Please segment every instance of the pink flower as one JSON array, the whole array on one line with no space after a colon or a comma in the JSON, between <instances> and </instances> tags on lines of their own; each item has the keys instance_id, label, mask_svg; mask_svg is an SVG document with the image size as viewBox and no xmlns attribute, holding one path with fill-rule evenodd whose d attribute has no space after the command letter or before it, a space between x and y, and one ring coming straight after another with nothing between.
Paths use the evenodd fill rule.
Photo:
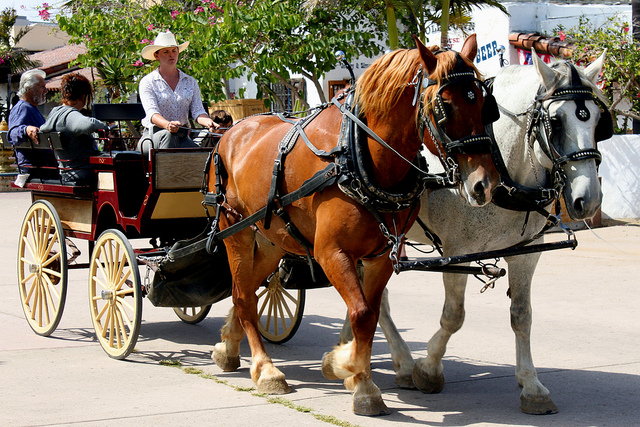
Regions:
<instances>
[{"instance_id":1,"label":"pink flower","mask_svg":"<svg viewBox=\"0 0 640 427\"><path fill-rule=\"evenodd\" d=\"M200 13L204 11L204 8L201 6L197 7L194 11L195 15L196 14Z\"/></svg>"},{"instance_id":2,"label":"pink flower","mask_svg":"<svg viewBox=\"0 0 640 427\"><path fill-rule=\"evenodd\" d=\"M47 9L43 9L38 12L40 17L44 20L49 20L50 18L50 14L48 10Z\"/></svg>"},{"instance_id":3,"label":"pink flower","mask_svg":"<svg viewBox=\"0 0 640 427\"><path fill-rule=\"evenodd\" d=\"M148 44L152 42L148 39L144 39L139 43L144 44Z\"/></svg>"},{"instance_id":4,"label":"pink flower","mask_svg":"<svg viewBox=\"0 0 640 427\"><path fill-rule=\"evenodd\" d=\"M629 29L629 28L630 27L626 26L622 29L626 32L624 33L628 33Z\"/></svg>"},{"instance_id":5,"label":"pink flower","mask_svg":"<svg viewBox=\"0 0 640 427\"><path fill-rule=\"evenodd\" d=\"M566 35L564 32L565 31L560 31L558 34L561 41L565 41Z\"/></svg>"},{"instance_id":6,"label":"pink flower","mask_svg":"<svg viewBox=\"0 0 640 427\"><path fill-rule=\"evenodd\" d=\"M133 65L133 66L138 67L144 66L144 64L141 60L137 60Z\"/></svg>"},{"instance_id":7,"label":"pink flower","mask_svg":"<svg viewBox=\"0 0 640 427\"><path fill-rule=\"evenodd\" d=\"M1 56L0 58L0 65L4 64L5 62L3 58Z\"/></svg>"},{"instance_id":8,"label":"pink flower","mask_svg":"<svg viewBox=\"0 0 640 427\"><path fill-rule=\"evenodd\" d=\"M180 12L176 10L172 11L171 12L171 17L174 21L180 14Z\"/></svg>"},{"instance_id":9,"label":"pink flower","mask_svg":"<svg viewBox=\"0 0 640 427\"><path fill-rule=\"evenodd\" d=\"M150 31L154 29L155 28L153 24L150 24L147 28L148 31Z\"/></svg>"}]
</instances>

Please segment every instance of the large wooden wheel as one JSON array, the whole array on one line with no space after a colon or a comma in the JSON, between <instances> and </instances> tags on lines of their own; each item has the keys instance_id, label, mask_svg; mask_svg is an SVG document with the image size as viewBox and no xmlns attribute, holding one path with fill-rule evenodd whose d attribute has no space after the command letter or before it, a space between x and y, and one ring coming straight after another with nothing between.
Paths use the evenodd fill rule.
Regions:
<instances>
[{"instance_id":1,"label":"large wooden wheel","mask_svg":"<svg viewBox=\"0 0 640 427\"><path fill-rule=\"evenodd\" d=\"M305 298L305 289L287 290L282 285L282 280L287 280L282 277L283 270L279 267L267 280L265 286L258 295L258 312L259 318L258 327L263 338L272 343L280 344L286 342L291 339L296 332L302 320L304 310Z\"/></svg>"},{"instance_id":2,"label":"large wooden wheel","mask_svg":"<svg viewBox=\"0 0 640 427\"><path fill-rule=\"evenodd\" d=\"M137 341L141 322L142 306L142 297L140 277L138 266L133 250L125 236L118 230L110 229L103 232L95 243L90 262L89 290L91 315L98 340L104 350L113 359L124 359L131 353Z\"/></svg>"},{"instance_id":3,"label":"large wooden wheel","mask_svg":"<svg viewBox=\"0 0 640 427\"><path fill-rule=\"evenodd\" d=\"M30 326L37 335L48 336L55 330L59 323L64 309L67 289L67 262L65 238L60 219L53 206L47 201L40 200L33 203L24 218L20 234L20 241L18 247L18 276L21 302L25 316Z\"/></svg>"},{"instance_id":4,"label":"large wooden wheel","mask_svg":"<svg viewBox=\"0 0 640 427\"><path fill-rule=\"evenodd\" d=\"M204 320L210 311L212 306L207 304L207 306L197 307L172 307L177 316L184 322L190 324L196 324Z\"/></svg>"}]
</instances>

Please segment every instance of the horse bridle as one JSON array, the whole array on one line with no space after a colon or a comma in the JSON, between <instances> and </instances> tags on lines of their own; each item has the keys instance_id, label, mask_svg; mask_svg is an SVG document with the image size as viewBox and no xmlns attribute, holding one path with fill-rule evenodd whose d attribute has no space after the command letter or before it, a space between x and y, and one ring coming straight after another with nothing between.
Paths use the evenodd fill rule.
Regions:
<instances>
[{"instance_id":1,"label":"horse bridle","mask_svg":"<svg viewBox=\"0 0 640 427\"><path fill-rule=\"evenodd\" d=\"M526 141L531 148L536 139L543 152L553 164L552 172L554 177L554 188L560 192L564 186L566 178L562 168L566 163L594 159L598 166L602 160L602 154L595 148L581 149L568 154L562 153L553 142L556 135L549 111L550 106L555 102L566 101L573 101L576 105L575 115L581 121L587 121L590 117L590 113L584 101L592 100L601 108L601 116L596 128L594 137L595 143L609 138L613 135L613 127L611 115L601 100L595 96L593 89L583 84L577 70L572 64L567 62L571 73L569 86L558 88L550 95L544 95L542 85L534 103L528 111L527 119Z\"/></svg>"},{"instance_id":2,"label":"horse bridle","mask_svg":"<svg viewBox=\"0 0 640 427\"><path fill-rule=\"evenodd\" d=\"M527 115L525 142L530 150L535 141L539 142L541 149L553 164L551 185L543 187L539 182L537 188L526 187L517 183L510 178L502 157L497 149L493 152L495 165L502 177L501 186L497 188L494 194L494 203L506 209L524 211L536 211L544 215L548 214L542 209L549 205L559 198L565 185L566 177L561 167L567 163L591 159L595 159L598 164L603 159L598 149L590 149L578 150L569 154L560 153L553 143L555 135L553 129L552 120L549 113L549 107L553 102L564 101L574 101L576 105L575 113L579 120L584 121L590 119L590 114L584 102L588 100L593 100L599 105L602 111L600 119L596 127L595 136L595 142L610 138L613 133L613 127L611 115L604 105L594 94L591 88L583 84L577 71L572 64L568 63L571 71L570 85L555 89L551 95L543 95L544 88L540 86L535 100L525 112L515 114L502 107L498 108L506 114L514 118ZM490 125L487 132L493 133ZM492 81L487 84L491 90Z\"/></svg>"},{"instance_id":3,"label":"horse bridle","mask_svg":"<svg viewBox=\"0 0 640 427\"><path fill-rule=\"evenodd\" d=\"M433 102L429 103L425 100L428 87L436 85L437 81L429 79L424 79L422 67L409 85L416 85L416 94L414 98L414 106L418 96L418 88L422 86L418 113L417 126L420 139L424 144L424 133L426 128L435 144L441 161L445 168L447 183L454 186L458 181L458 172L459 166L454 154L468 154L491 153L494 142L491 136L486 133L477 134L464 137L454 141L447 134L443 127L449 118L447 114L441 92L450 85L468 83L477 85L484 93L484 102L481 113L483 122L485 126L497 120L500 114L495 99L483 82L477 78L475 72L466 65L460 54L456 52L456 64L453 70L441 81L441 85L433 98ZM477 96L472 89L465 94L467 102L471 104L477 102ZM433 122L429 116L429 110L433 115ZM435 55L445 51L436 51ZM425 106L431 104L431 109Z\"/></svg>"}]
</instances>

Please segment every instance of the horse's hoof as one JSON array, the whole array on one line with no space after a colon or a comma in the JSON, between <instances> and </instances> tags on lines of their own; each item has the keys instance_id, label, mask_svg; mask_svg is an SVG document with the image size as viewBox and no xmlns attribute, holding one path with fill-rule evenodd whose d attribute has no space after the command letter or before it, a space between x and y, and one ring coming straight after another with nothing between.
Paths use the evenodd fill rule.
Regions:
<instances>
[{"instance_id":1,"label":"horse's hoof","mask_svg":"<svg viewBox=\"0 0 640 427\"><path fill-rule=\"evenodd\" d=\"M260 379L257 383L257 392L266 394L275 395L287 394L291 392L291 388L284 379L284 376L280 377L276 377Z\"/></svg>"},{"instance_id":2,"label":"horse's hoof","mask_svg":"<svg viewBox=\"0 0 640 427\"><path fill-rule=\"evenodd\" d=\"M225 372L230 372L234 371L238 369L240 365L240 360L239 356L231 357L228 356L214 347L211 357L218 367Z\"/></svg>"},{"instance_id":3,"label":"horse's hoof","mask_svg":"<svg viewBox=\"0 0 640 427\"><path fill-rule=\"evenodd\" d=\"M389 415L391 412L385 404L380 396L373 397L369 395L355 394L353 398L353 411L355 415L374 416Z\"/></svg>"},{"instance_id":4,"label":"horse's hoof","mask_svg":"<svg viewBox=\"0 0 640 427\"><path fill-rule=\"evenodd\" d=\"M415 390L417 388L416 387L413 382L413 379L411 374L398 374L396 375L396 379L395 381L397 386L402 389L411 389Z\"/></svg>"},{"instance_id":5,"label":"horse's hoof","mask_svg":"<svg viewBox=\"0 0 640 427\"><path fill-rule=\"evenodd\" d=\"M334 365L334 352L325 352L322 359L322 373L325 378L331 380L335 380L340 378L335 374L333 367Z\"/></svg>"},{"instance_id":6,"label":"horse's hoof","mask_svg":"<svg viewBox=\"0 0 640 427\"><path fill-rule=\"evenodd\" d=\"M531 414L536 415L545 415L558 413L558 409L549 396L538 396L534 397L530 396L525 396L521 395L521 409L523 413Z\"/></svg>"},{"instance_id":7,"label":"horse's hoof","mask_svg":"<svg viewBox=\"0 0 640 427\"><path fill-rule=\"evenodd\" d=\"M413 385L425 393L429 393L429 394L441 392L443 390L445 383L444 375L442 374L435 376L430 375L425 372L421 369L419 364L416 364L413 371L412 378Z\"/></svg>"}]
</instances>

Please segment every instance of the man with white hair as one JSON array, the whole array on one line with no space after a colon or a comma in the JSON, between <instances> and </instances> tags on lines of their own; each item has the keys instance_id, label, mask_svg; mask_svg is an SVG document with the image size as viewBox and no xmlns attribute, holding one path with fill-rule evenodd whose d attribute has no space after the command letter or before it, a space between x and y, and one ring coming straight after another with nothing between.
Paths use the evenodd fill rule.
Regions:
<instances>
[{"instance_id":1,"label":"man with white hair","mask_svg":"<svg viewBox=\"0 0 640 427\"><path fill-rule=\"evenodd\" d=\"M14 146L31 139L34 144L39 144L37 133L40 127L45 123L45 119L36 106L45 102L47 89L45 83L46 72L38 69L33 69L22 74L18 94L19 100L11 110L9 117L9 141ZM32 151L25 157L26 153L17 148L16 153L17 164L21 173L30 173L29 168L37 165L44 166L55 166L55 159L51 151L39 150L37 155Z\"/></svg>"}]
</instances>

